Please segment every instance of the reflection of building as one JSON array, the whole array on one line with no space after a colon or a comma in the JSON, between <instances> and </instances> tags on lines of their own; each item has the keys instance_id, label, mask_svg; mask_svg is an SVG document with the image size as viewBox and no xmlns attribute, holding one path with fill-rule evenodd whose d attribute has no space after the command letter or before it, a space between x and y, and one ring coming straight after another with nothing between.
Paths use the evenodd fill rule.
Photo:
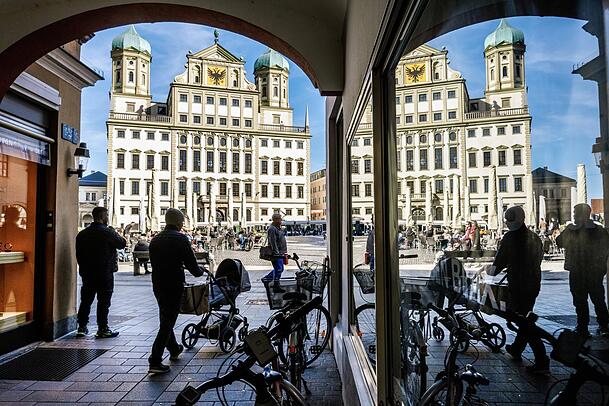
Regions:
<instances>
[{"instance_id":1,"label":"reflection of building","mask_svg":"<svg viewBox=\"0 0 609 406\"><path fill-rule=\"evenodd\" d=\"M326 186L325 169L321 169L311 174L310 178L311 196L311 220L326 220Z\"/></svg>"},{"instance_id":2,"label":"reflection of building","mask_svg":"<svg viewBox=\"0 0 609 406\"><path fill-rule=\"evenodd\" d=\"M546 222L555 217L562 224L571 219L571 188L576 186L576 180L551 171L546 167L540 167L532 171L533 186L534 196L545 196L546 212Z\"/></svg>"},{"instance_id":3,"label":"reflection of building","mask_svg":"<svg viewBox=\"0 0 609 406\"><path fill-rule=\"evenodd\" d=\"M36 341L49 340L62 336L75 329L77 270L74 248L74 242L78 225L77 206L78 180L76 176L67 176L68 168L74 169L74 156L80 123L81 89L103 78L80 61L80 42L73 41L46 54L21 73L0 102L0 212L0 355Z\"/></svg>"},{"instance_id":4,"label":"reflection of building","mask_svg":"<svg viewBox=\"0 0 609 406\"><path fill-rule=\"evenodd\" d=\"M594 215L598 215L602 218L604 219L604 199L593 198L591 201L592 214Z\"/></svg>"},{"instance_id":5,"label":"reflection of building","mask_svg":"<svg viewBox=\"0 0 609 406\"><path fill-rule=\"evenodd\" d=\"M491 167L496 167L496 190L504 205L525 204L528 191L531 201L530 158L530 131L531 117L528 111L524 60L525 46L523 33L502 20L496 30L486 37L484 44L484 59L486 75L486 86L483 98L470 98L465 80L460 73L450 67L446 50L438 50L426 45L422 45L402 58L396 70L396 122L397 126L399 218L403 220L427 221L431 217L436 224L443 224L446 213L452 219L454 209L459 217L485 221L488 211ZM372 138L371 109L369 105L352 144L352 175L353 217L370 221L373 210ZM431 213L426 213L426 191L431 188ZM448 195L448 211L444 210L444 190ZM411 203L411 214L404 211L409 199ZM458 194L453 201L456 185ZM464 215L467 207L470 213Z\"/></svg>"},{"instance_id":6,"label":"reflection of building","mask_svg":"<svg viewBox=\"0 0 609 406\"><path fill-rule=\"evenodd\" d=\"M107 191L107 175L98 171L93 171L92 173L80 179L79 184L79 227L83 228L89 225L93 220L91 213L94 207L98 206L101 200L104 206L107 205L106 197Z\"/></svg>"},{"instance_id":7,"label":"reflection of building","mask_svg":"<svg viewBox=\"0 0 609 406\"><path fill-rule=\"evenodd\" d=\"M186 70L171 82L167 103L152 102L150 91L151 47L132 27L113 40L111 55L113 65L110 112L108 122L108 194L115 216L118 226L138 221L140 202L152 185L152 170L156 168L158 177L154 189L161 216L169 206L177 207L196 218L198 224L226 221L233 223L268 221L273 211L281 211L290 220L309 220L309 206L310 138L307 112L304 127L292 126L293 112L289 105L289 66L286 59L270 49L257 59L254 66L254 84L246 78L245 61L236 57L218 43L217 36L214 44L204 50L187 55Z\"/></svg>"}]
</instances>

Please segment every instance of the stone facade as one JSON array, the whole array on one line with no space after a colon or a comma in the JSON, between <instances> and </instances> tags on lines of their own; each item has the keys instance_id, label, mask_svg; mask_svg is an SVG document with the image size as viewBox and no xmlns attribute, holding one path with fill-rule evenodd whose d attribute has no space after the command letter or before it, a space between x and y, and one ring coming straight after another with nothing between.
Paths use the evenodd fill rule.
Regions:
<instances>
[{"instance_id":1,"label":"stone facade","mask_svg":"<svg viewBox=\"0 0 609 406\"><path fill-rule=\"evenodd\" d=\"M311 196L311 220L326 220L326 187L325 168L312 173L310 178Z\"/></svg>"}]
</instances>

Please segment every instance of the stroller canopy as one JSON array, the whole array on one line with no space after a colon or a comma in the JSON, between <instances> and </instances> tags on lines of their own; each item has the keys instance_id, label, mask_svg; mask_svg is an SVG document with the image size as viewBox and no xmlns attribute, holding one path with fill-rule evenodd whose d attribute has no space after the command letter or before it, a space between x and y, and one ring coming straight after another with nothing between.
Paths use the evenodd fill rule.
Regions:
<instances>
[{"instance_id":1,"label":"stroller canopy","mask_svg":"<svg viewBox=\"0 0 609 406\"><path fill-rule=\"evenodd\" d=\"M216 278L226 278L228 285L238 288L238 293L250 291L251 285L249 275L247 271L240 260L226 258L218 266L215 275Z\"/></svg>"}]
</instances>

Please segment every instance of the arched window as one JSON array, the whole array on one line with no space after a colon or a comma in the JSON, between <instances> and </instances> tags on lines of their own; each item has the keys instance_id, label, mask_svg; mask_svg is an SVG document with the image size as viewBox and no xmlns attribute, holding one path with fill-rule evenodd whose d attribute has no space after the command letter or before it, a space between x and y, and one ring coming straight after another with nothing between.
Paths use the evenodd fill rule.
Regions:
<instances>
[{"instance_id":1,"label":"arched window","mask_svg":"<svg viewBox=\"0 0 609 406\"><path fill-rule=\"evenodd\" d=\"M436 133L434 136L434 141L437 142L441 142L442 140L442 134L440 133Z\"/></svg>"},{"instance_id":2,"label":"arched window","mask_svg":"<svg viewBox=\"0 0 609 406\"><path fill-rule=\"evenodd\" d=\"M239 72L238 70L234 70L233 73L234 77L233 81L233 85L234 87L238 87L239 85Z\"/></svg>"},{"instance_id":3,"label":"arched window","mask_svg":"<svg viewBox=\"0 0 609 406\"><path fill-rule=\"evenodd\" d=\"M146 85L146 76L147 75L143 74L141 76L141 85Z\"/></svg>"},{"instance_id":4,"label":"arched window","mask_svg":"<svg viewBox=\"0 0 609 406\"><path fill-rule=\"evenodd\" d=\"M213 146L214 142L214 138L210 136L211 137L207 137L207 145L209 146Z\"/></svg>"},{"instance_id":5,"label":"arched window","mask_svg":"<svg viewBox=\"0 0 609 406\"><path fill-rule=\"evenodd\" d=\"M413 140L412 136L407 136L406 138L406 142L408 145L412 144Z\"/></svg>"},{"instance_id":6,"label":"arched window","mask_svg":"<svg viewBox=\"0 0 609 406\"><path fill-rule=\"evenodd\" d=\"M224 147L227 145L227 139L225 137L221 137L223 138L220 138L220 145Z\"/></svg>"},{"instance_id":7,"label":"arched window","mask_svg":"<svg viewBox=\"0 0 609 406\"><path fill-rule=\"evenodd\" d=\"M252 221L252 211L251 209L247 209L246 212L246 221Z\"/></svg>"},{"instance_id":8,"label":"arched window","mask_svg":"<svg viewBox=\"0 0 609 406\"><path fill-rule=\"evenodd\" d=\"M199 145L201 141L200 137L199 136L195 136L193 142L194 140L194 144L196 145Z\"/></svg>"},{"instance_id":9,"label":"arched window","mask_svg":"<svg viewBox=\"0 0 609 406\"><path fill-rule=\"evenodd\" d=\"M252 147L252 143L251 139L246 139L245 146L246 148L250 148Z\"/></svg>"},{"instance_id":10,"label":"arched window","mask_svg":"<svg viewBox=\"0 0 609 406\"><path fill-rule=\"evenodd\" d=\"M419 139L420 143L425 143L427 142L427 138L426 135L421 135Z\"/></svg>"},{"instance_id":11,"label":"arched window","mask_svg":"<svg viewBox=\"0 0 609 406\"><path fill-rule=\"evenodd\" d=\"M116 72L116 84L120 84L121 80L121 72L122 71L118 70Z\"/></svg>"},{"instance_id":12,"label":"arched window","mask_svg":"<svg viewBox=\"0 0 609 406\"><path fill-rule=\"evenodd\" d=\"M274 97L278 97L279 95L278 91L278 87L276 86L274 86L273 89L273 95Z\"/></svg>"},{"instance_id":13,"label":"arched window","mask_svg":"<svg viewBox=\"0 0 609 406\"><path fill-rule=\"evenodd\" d=\"M286 89L283 89L283 98L286 98Z\"/></svg>"},{"instance_id":14,"label":"arched window","mask_svg":"<svg viewBox=\"0 0 609 406\"><path fill-rule=\"evenodd\" d=\"M238 148L240 143L239 139L237 138L233 138L232 144L234 148Z\"/></svg>"},{"instance_id":15,"label":"arched window","mask_svg":"<svg viewBox=\"0 0 609 406\"><path fill-rule=\"evenodd\" d=\"M135 82L134 81L134 74L131 70L128 75L128 81L131 83Z\"/></svg>"},{"instance_id":16,"label":"arched window","mask_svg":"<svg viewBox=\"0 0 609 406\"><path fill-rule=\"evenodd\" d=\"M262 97L267 97L267 91L266 86L262 86Z\"/></svg>"},{"instance_id":17,"label":"arched window","mask_svg":"<svg viewBox=\"0 0 609 406\"><path fill-rule=\"evenodd\" d=\"M507 66L503 66L502 69L502 77L507 77L508 75L508 71Z\"/></svg>"},{"instance_id":18,"label":"arched window","mask_svg":"<svg viewBox=\"0 0 609 406\"><path fill-rule=\"evenodd\" d=\"M521 78L521 69L520 65L516 65L516 76L517 78Z\"/></svg>"},{"instance_id":19,"label":"arched window","mask_svg":"<svg viewBox=\"0 0 609 406\"><path fill-rule=\"evenodd\" d=\"M186 135L181 135L180 138L180 142L181 144L185 144L187 143L187 139Z\"/></svg>"},{"instance_id":20,"label":"arched window","mask_svg":"<svg viewBox=\"0 0 609 406\"><path fill-rule=\"evenodd\" d=\"M232 220L235 222L239 221L239 213L238 209L233 209Z\"/></svg>"},{"instance_id":21,"label":"arched window","mask_svg":"<svg viewBox=\"0 0 609 406\"><path fill-rule=\"evenodd\" d=\"M435 216L434 216L436 220L443 220L443 208L441 207L436 207L435 210Z\"/></svg>"},{"instance_id":22,"label":"arched window","mask_svg":"<svg viewBox=\"0 0 609 406\"><path fill-rule=\"evenodd\" d=\"M195 66L194 69L194 82L196 83L200 83L200 68L199 66Z\"/></svg>"},{"instance_id":23,"label":"arched window","mask_svg":"<svg viewBox=\"0 0 609 406\"><path fill-rule=\"evenodd\" d=\"M490 71L490 79L491 81L494 80L494 71L493 67Z\"/></svg>"},{"instance_id":24,"label":"arched window","mask_svg":"<svg viewBox=\"0 0 609 406\"><path fill-rule=\"evenodd\" d=\"M456 133L454 132L450 132L449 135L449 140L452 141L456 141Z\"/></svg>"}]
</instances>

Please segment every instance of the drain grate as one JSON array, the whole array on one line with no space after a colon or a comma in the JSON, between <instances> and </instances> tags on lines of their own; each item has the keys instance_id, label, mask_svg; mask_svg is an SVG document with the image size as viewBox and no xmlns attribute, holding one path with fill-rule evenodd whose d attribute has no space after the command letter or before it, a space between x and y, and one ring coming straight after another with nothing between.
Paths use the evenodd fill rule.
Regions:
<instances>
[{"instance_id":1,"label":"drain grate","mask_svg":"<svg viewBox=\"0 0 609 406\"><path fill-rule=\"evenodd\" d=\"M249 299L251 300L247 300L246 303L248 305L266 305L268 304L268 300L264 299Z\"/></svg>"},{"instance_id":2,"label":"drain grate","mask_svg":"<svg viewBox=\"0 0 609 406\"><path fill-rule=\"evenodd\" d=\"M61 381L70 375L107 351L102 349L82 349L60 348L37 348L31 351L0 365L0 379L17 380L56 381Z\"/></svg>"},{"instance_id":3,"label":"drain grate","mask_svg":"<svg viewBox=\"0 0 609 406\"><path fill-rule=\"evenodd\" d=\"M548 316L540 316L543 318L556 323L561 324L568 327L575 327L577 324L577 315L550 315ZM590 325L596 324L596 319L594 316L590 316Z\"/></svg>"}]
</instances>

